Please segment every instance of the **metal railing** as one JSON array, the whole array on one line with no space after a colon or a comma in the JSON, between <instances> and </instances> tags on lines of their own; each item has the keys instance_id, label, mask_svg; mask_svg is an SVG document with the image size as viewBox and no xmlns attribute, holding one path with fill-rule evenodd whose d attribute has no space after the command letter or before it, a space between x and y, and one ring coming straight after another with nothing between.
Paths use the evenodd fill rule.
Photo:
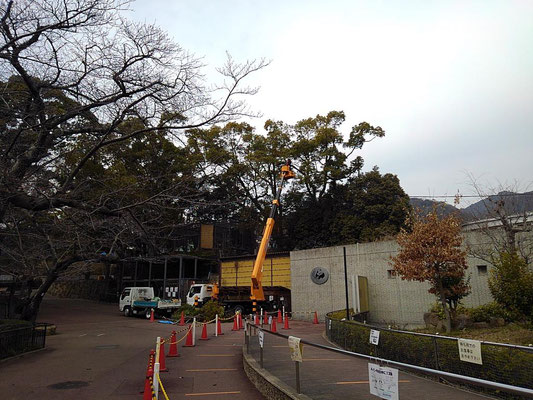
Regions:
<instances>
[{"instance_id":1,"label":"metal railing","mask_svg":"<svg viewBox=\"0 0 533 400\"><path fill-rule=\"evenodd\" d=\"M32 326L28 326L15 328L8 330L0 331L0 359L11 357L22 353L43 348L45 347L46 339L46 327L50 324L43 323L39 323Z\"/></svg>"},{"instance_id":2,"label":"metal railing","mask_svg":"<svg viewBox=\"0 0 533 400\"><path fill-rule=\"evenodd\" d=\"M456 382L466 385L491 389L492 393L504 394L500 397L520 399L525 398L533 398L533 390L527 387L521 387L459 374L394 360L381 355L360 353L311 342L302 338L300 342L308 347L305 352L310 353L303 361L304 366L314 361L334 361L335 366L329 367L325 363L318 373L304 367L300 368L300 363L291 361L289 353L287 340L290 336L280 333L274 333L257 325L248 323L246 326L245 339L246 352L259 363L260 367L300 393L313 397L323 398L329 394L335 398L354 398L355 385L351 387L350 391L343 391L345 384L365 382L335 382L339 377L337 372L339 365L346 371L349 364L340 361L351 361L345 357L336 359L334 355L348 356L357 359L363 359L379 364L399 368L397 369L413 372L418 375L427 375L444 380ZM326 332L329 338L337 321L326 319ZM262 331L264 337L262 348L255 337ZM361 389L363 385L358 385L357 390ZM364 339L368 343L368 336Z\"/></svg>"},{"instance_id":3,"label":"metal railing","mask_svg":"<svg viewBox=\"0 0 533 400\"><path fill-rule=\"evenodd\" d=\"M489 394L493 391L502 391L511 395L500 395L511 399L515 395L528 395L533 392L533 348L529 347L491 342L481 341L481 353L482 365L463 361L459 357L458 342L459 338L380 328L353 321L342 321L333 319L328 315L326 319L326 335L330 341L349 351L372 357L379 357L394 362L404 363L410 365L409 369L414 369L435 376L450 380L450 375L464 377L460 379L454 379L470 385L482 386L489 389ZM369 337L371 330L376 330L380 332L378 345L370 344Z\"/></svg>"}]
</instances>

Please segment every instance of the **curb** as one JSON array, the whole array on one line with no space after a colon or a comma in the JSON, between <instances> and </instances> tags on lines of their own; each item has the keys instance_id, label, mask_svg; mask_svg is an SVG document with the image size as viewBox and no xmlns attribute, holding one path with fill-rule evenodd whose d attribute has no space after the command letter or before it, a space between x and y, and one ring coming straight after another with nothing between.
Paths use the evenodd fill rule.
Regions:
<instances>
[{"instance_id":1,"label":"curb","mask_svg":"<svg viewBox=\"0 0 533 400\"><path fill-rule=\"evenodd\" d=\"M43 348L33 350L25 352L12 356L6 358L0 359L0 363L2 363L14 360L29 355L43 351L48 349L47 347L43 347Z\"/></svg>"},{"instance_id":2,"label":"curb","mask_svg":"<svg viewBox=\"0 0 533 400\"><path fill-rule=\"evenodd\" d=\"M269 400L313 400L305 394L297 394L295 390L267 371L260 368L259 363L246 353L246 346L243 346L243 365L245 373L252 384L260 391L263 396Z\"/></svg>"}]
</instances>

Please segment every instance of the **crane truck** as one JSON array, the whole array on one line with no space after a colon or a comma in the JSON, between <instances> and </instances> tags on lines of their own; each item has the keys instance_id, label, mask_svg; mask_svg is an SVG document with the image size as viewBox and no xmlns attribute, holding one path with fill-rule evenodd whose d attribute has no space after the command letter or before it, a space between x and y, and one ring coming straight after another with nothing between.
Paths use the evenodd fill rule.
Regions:
<instances>
[{"instance_id":1,"label":"crane truck","mask_svg":"<svg viewBox=\"0 0 533 400\"><path fill-rule=\"evenodd\" d=\"M265 226L260 244L253 266L251 274L251 283L249 288L241 286L231 286L219 284L198 284L192 285L187 296L187 303L193 306L196 296L201 304L211 299L216 299L227 310L245 312L243 313L256 312L258 306L269 311L280 309L283 305L287 306L290 305L290 289L285 286L277 285L263 286L263 276L264 264L271 236L275 222L275 216L280 204L281 193L285 182L295 177L295 175L291 168L291 161L287 160L285 164L281 167L280 182Z\"/></svg>"}]
</instances>

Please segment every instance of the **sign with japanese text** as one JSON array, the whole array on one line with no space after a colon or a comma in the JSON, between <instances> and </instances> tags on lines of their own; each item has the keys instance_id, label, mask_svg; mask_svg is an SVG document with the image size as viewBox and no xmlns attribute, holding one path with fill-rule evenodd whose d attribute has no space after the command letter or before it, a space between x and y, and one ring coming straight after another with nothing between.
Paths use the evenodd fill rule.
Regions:
<instances>
[{"instance_id":1,"label":"sign with japanese text","mask_svg":"<svg viewBox=\"0 0 533 400\"><path fill-rule=\"evenodd\" d=\"M461 361L463 361L482 365L481 346L481 342L476 340L462 339L458 339L458 343L459 355Z\"/></svg>"},{"instance_id":2,"label":"sign with japanese text","mask_svg":"<svg viewBox=\"0 0 533 400\"><path fill-rule=\"evenodd\" d=\"M263 348L264 340L264 332L260 330L259 332L258 330L258 338L260 347Z\"/></svg>"},{"instance_id":3,"label":"sign with japanese text","mask_svg":"<svg viewBox=\"0 0 533 400\"><path fill-rule=\"evenodd\" d=\"M369 377L370 393L383 399L392 400L399 400L398 381L398 370L396 369L386 367L382 367L376 364L368 363Z\"/></svg>"},{"instance_id":4,"label":"sign with japanese text","mask_svg":"<svg viewBox=\"0 0 533 400\"><path fill-rule=\"evenodd\" d=\"M291 360L294 361L298 362L302 362L303 360L302 361L303 346L300 341L300 338L292 336L289 336L288 340L288 344L290 349L291 355Z\"/></svg>"},{"instance_id":5,"label":"sign with japanese text","mask_svg":"<svg viewBox=\"0 0 533 400\"><path fill-rule=\"evenodd\" d=\"M378 330L371 329L370 334L370 338L369 340L371 344L378 345L379 343L379 339L380 331Z\"/></svg>"}]
</instances>

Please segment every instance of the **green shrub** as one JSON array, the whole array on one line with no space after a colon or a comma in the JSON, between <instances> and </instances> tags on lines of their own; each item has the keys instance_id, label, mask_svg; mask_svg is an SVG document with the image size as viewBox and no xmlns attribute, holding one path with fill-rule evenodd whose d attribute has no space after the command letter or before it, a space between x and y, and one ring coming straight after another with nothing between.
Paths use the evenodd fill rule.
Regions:
<instances>
[{"instance_id":1,"label":"green shrub","mask_svg":"<svg viewBox=\"0 0 533 400\"><path fill-rule=\"evenodd\" d=\"M346 318L346 310L344 309L342 310L334 311L328 314L331 319L340 320L344 318ZM349 310L349 314L353 316L354 312L353 308L350 308Z\"/></svg>"},{"instance_id":2,"label":"green shrub","mask_svg":"<svg viewBox=\"0 0 533 400\"><path fill-rule=\"evenodd\" d=\"M217 301L209 300L201 309L200 314L203 319L203 321L210 321L214 319L217 314L219 315L219 318L224 316L224 307L220 305Z\"/></svg>"},{"instance_id":3,"label":"green shrub","mask_svg":"<svg viewBox=\"0 0 533 400\"><path fill-rule=\"evenodd\" d=\"M200 314L200 309L188 304L183 304L183 305L178 308L177 308L172 317L174 319L178 319L181 317L181 313L183 312L185 316L192 317L196 316Z\"/></svg>"},{"instance_id":4,"label":"green shrub","mask_svg":"<svg viewBox=\"0 0 533 400\"><path fill-rule=\"evenodd\" d=\"M443 308L441 303L437 301L431 306L431 307L429 311L436 314L440 320L445 320L445 316ZM459 304L455 310L452 316L452 320L455 316L466 313L467 309L461 304Z\"/></svg>"},{"instance_id":5,"label":"green shrub","mask_svg":"<svg viewBox=\"0 0 533 400\"><path fill-rule=\"evenodd\" d=\"M11 319L0 319L0 331L5 331L23 327L31 327L32 323L28 321L23 320Z\"/></svg>"},{"instance_id":6,"label":"green shrub","mask_svg":"<svg viewBox=\"0 0 533 400\"><path fill-rule=\"evenodd\" d=\"M531 321L533 318L533 272L528 267L524 259L518 255L513 253L501 253L497 259L493 261L494 267L488 282L491 293L495 300L506 309L514 313L520 313Z\"/></svg>"},{"instance_id":7,"label":"green shrub","mask_svg":"<svg viewBox=\"0 0 533 400\"><path fill-rule=\"evenodd\" d=\"M477 307L466 309L468 315L469 315L473 322L490 322L491 318L504 318L507 322L511 322L521 318L520 316L506 309L501 305L496 302L492 302Z\"/></svg>"}]
</instances>

